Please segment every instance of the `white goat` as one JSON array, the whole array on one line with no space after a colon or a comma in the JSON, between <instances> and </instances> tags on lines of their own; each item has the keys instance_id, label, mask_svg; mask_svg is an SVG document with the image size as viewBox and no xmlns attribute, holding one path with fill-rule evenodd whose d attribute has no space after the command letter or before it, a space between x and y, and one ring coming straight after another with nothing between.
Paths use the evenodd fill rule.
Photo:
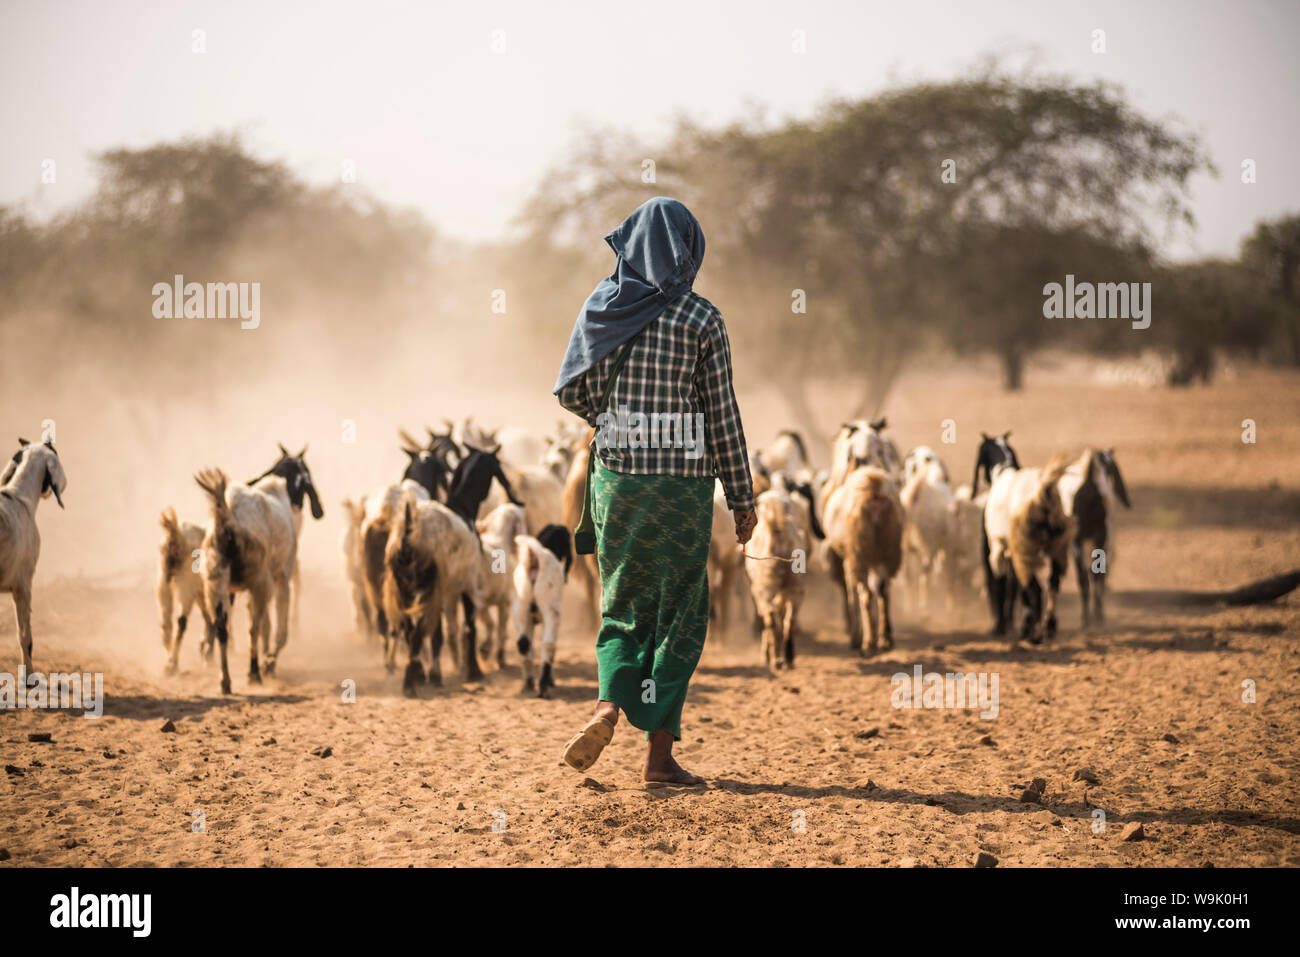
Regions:
<instances>
[{"instance_id":1,"label":"white goat","mask_svg":"<svg viewBox=\"0 0 1300 957\"><path fill-rule=\"evenodd\" d=\"M939 456L930 447L922 446L909 453L905 465L906 480L900 496L906 518L904 537L905 561L909 567L909 577L915 591L913 605L924 613L928 611L929 595L935 581L946 573L951 574L953 544L952 511L953 496L949 483L947 470ZM947 606L950 611L955 601L950 588L947 594Z\"/></svg>"},{"instance_id":2,"label":"white goat","mask_svg":"<svg viewBox=\"0 0 1300 957\"><path fill-rule=\"evenodd\" d=\"M40 499L52 494L62 509L62 492L66 488L67 480L57 453L50 441L34 445L19 438L21 447L0 477L0 592L10 592L14 601L23 670L28 677L32 674L32 653L31 606L32 580L40 551L40 537L35 520L36 509Z\"/></svg>"},{"instance_id":3,"label":"white goat","mask_svg":"<svg viewBox=\"0 0 1300 957\"><path fill-rule=\"evenodd\" d=\"M516 560L516 537L527 534L523 509L507 502L498 506L476 524L481 539L484 563L478 610L484 629L484 638L480 651L485 660L494 655L499 668L504 668L507 633L510 624L515 593L514 575ZM497 610L495 624L491 620L488 612L493 609Z\"/></svg>"},{"instance_id":4,"label":"white goat","mask_svg":"<svg viewBox=\"0 0 1300 957\"><path fill-rule=\"evenodd\" d=\"M212 621L204 599L203 580L198 570L205 530L202 526L188 522L180 522L174 510L169 507L161 513L160 523L164 533L159 548L158 580L156 593L163 645L168 654L167 673L173 674L178 670L180 649L192 609L197 605L204 621L205 633L200 647L203 659L210 662L213 640Z\"/></svg>"},{"instance_id":5,"label":"white goat","mask_svg":"<svg viewBox=\"0 0 1300 957\"><path fill-rule=\"evenodd\" d=\"M553 669L559 630L565 575L563 561L532 535L519 535L515 540L517 551L513 575L514 589L512 620L518 639L518 649L521 656L525 691L535 689L538 697L547 697L555 683ZM542 625L542 637L540 644L534 644L533 636L534 626L539 620ZM540 662L540 674L533 673Z\"/></svg>"},{"instance_id":6,"label":"white goat","mask_svg":"<svg viewBox=\"0 0 1300 957\"><path fill-rule=\"evenodd\" d=\"M374 613L366 592L364 572L364 557L362 527L365 517L365 501L357 502L348 497L341 501L345 514L345 525L340 540L340 549L343 559L344 576L349 586L349 594L353 612L354 627L358 634L367 637L375 635Z\"/></svg>"}]
</instances>

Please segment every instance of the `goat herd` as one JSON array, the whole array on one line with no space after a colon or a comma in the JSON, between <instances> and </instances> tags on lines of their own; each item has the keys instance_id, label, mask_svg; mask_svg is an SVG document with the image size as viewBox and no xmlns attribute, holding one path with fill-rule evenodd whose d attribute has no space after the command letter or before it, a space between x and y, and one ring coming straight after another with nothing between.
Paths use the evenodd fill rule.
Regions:
<instances>
[{"instance_id":1,"label":"goat herd","mask_svg":"<svg viewBox=\"0 0 1300 957\"><path fill-rule=\"evenodd\" d=\"M901 574L919 611L925 612L936 587L943 589L947 609L985 593L999 636L1012 627L1017 599L1025 605L1019 636L1034 644L1056 633L1059 581L1072 557L1083 602L1083 624L1100 619L1111 544L1107 516L1116 503L1129 504L1112 452L1087 450L1073 460L1059 455L1044 468L1022 468L1007 438L982 436L971 484L953 488L941 456L923 445L902 458L879 420L846 422L832 440L830 468L814 470L800 434L784 430L767 449L750 454L759 522L748 546L738 547L720 484L716 489L709 575L713 627L726 629L731 592L747 577L764 664L772 670L794 666L796 622L810 573L826 574L842 589L849 646L867 654L893 646L890 582ZM341 545L356 625L394 671L401 646L407 649L403 693L414 696L420 683L440 684L443 640L465 681L482 678L481 660L505 668L508 641L514 637L526 690L544 697L555 684L554 661L565 582L579 581L591 623L599 617L599 577L593 557L572 555L570 531L579 521L592 430L563 427L547 438L514 428L486 432L467 419L419 440L399 431L407 463L400 480L358 500L344 499L347 521ZM210 519L203 525L180 521L172 508L163 511L157 596L168 671L176 671L187 622L197 607L206 627L200 651L207 662L218 651L223 694L232 691L227 657L233 601L246 592L250 624L250 683L272 673L288 638L292 603L298 598L297 551L305 504L318 520L324 513L303 451L293 455L281 445L279 459L247 483L233 482L219 469L204 469L195 478L209 499ZM52 442L21 442L0 478L0 590L14 594L24 669L32 674L31 582L40 548L34 513L40 498L54 495L61 507L66 478Z\"/></svg>"}]
</instances>

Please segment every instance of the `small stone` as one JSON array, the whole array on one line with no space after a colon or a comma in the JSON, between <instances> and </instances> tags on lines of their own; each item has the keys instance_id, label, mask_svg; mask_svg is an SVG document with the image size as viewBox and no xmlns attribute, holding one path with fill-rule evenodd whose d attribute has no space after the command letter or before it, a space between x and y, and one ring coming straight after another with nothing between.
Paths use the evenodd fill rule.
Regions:
<instances>
[{"instance_id":1,"label":"small stone","mask_svg":"<svg viewBox=\"0 0 1300 957\"><path fill-rule=\"evenodd\" d=\"M72 849L76 847L78 843L75 838L69 837L63 844L64 849Z\"/></svg>"},{"instance_id":2,"label":"small stone","mask_svg":"<svg viewBox=\"0 0 1300 957\"><path fill-rule=\"evenodd\" d=\"M1140 841L1145 839L1143 825L1139 822L1131 822L1125 826L1121 832L1120 840L1125 842Z\"/></svg>"},{"instance_id":3,"label":"small stone","mask_svg":"<svg viewBox=\"0 0 1300 957\"><path fill-rule=\"evenodd\" d=\"M52 733L30 733L28 736L28 741L36 743L47 743L52 742Z\"/></svg>"},{"instance_id":4,"label":"small stone","mask_svg":"<svg viewBox=\"0 0 1300 957\"><path fill-rule=\"evenodd\" d=\"M273 737L267 737L262 743L263 746L273 745L277 743L277 739Z\"/></svg>"},{"instance_id":5,"label":"small stone","mask_svg":"<svg viewBox=\"0 0 1300 957\"><path fill-rule=\"evenodd\" d=\"M23 769L14 765L6 764L5 769L6 773L12 776L23 776L25 773Z\"/></svg>"},{"instance_id":6,"label":"small stone","mask_svg":"<svg viewBox=\"0 0 1300 957\"><path fill-rule=\"evenodd\" d=\"M0 847L0 862L7 861L11 859L11 855L7 848Z\"/></svg>"},{"instance_id":7,"label":"small stone","mask_svg":"<svg viewBox=\"0 0 1300 957\"><path fill-rule=\"evenodd\" d=\"M1037 777L1031 780L1029 787L1033 790L1039 792L1040 794L1046 791L1047 787L1047 780L1041 777Z\"/></svg>"},{"instance_id":8,"label":"small stone","mask_svg":"<svg viewBox=\"0 0 1300 957\"><path fill-rule=\"evenodd\" d=\"M431 785L426 782L421 782L420 788L425 789L432 789Z\"/></svg>"},{"instance_id":9,"label":"small stone","mask_svg":"<svg viewBox=\"0 0 1300 957\"><path fill-rule=\"evenodd\" d=\"M171 719L167 719L164 724L160 729L161 733L176 733L177 729L174 723Z\"/></svg>"},{"instance_id":10,"label":"small stone","mask_svg":"<svg viewBox=\"0 0 1300 957\"><path fill-rule=\"evenodd\" d=\"M1041 803L1042 793L1031 788L1026 788L1017 796L1020 803Z\"/></svg>"},{"instance_id":11,"label":"small stone","mask_svg":"<svg viewBox=\"0 0 1300 957\"><path fill-rule=\"evenodd\" d=\"M1078 768L1074 773L1072 780L1079 781L1081 780L1094 785L1101 783L1095 771L1088 767Z\"/></svg>"},{"instance_id":12,"label":"small stone","mask_svg":"<svg viewBox=\"0 0 1300 957\"><path fill-rule=\"evenodd\" d=\"M981 745L995 747L996 743L991 735L985 734L978 739L977 743Z\"/></svg>"},{"instance_id":13,"label":"small stone","mask_svg":"<svg viewBox=\"0 0 1300 957\"><path fill-rule=\"evenodd\" d=\"M587 777L577 786L603 793L609 790L608 788L596 780L590 777Z\"/></svg>"},{"instance_id":14,"label":"small stone","mask_svg":"<svg viewBox=\"0 0 1300 957\"><path fill-rule=\"evenodd\" d=\"M328 746L319 746L313 749L310 753L323 759L332 756L332 747Z\"/></svg>"},{"instance_id":15,"label":"small stone","mask_svg":"<svg viewBox=\"0 0 1300 957\"><path fill-rule=\"evenodd\" d=\"M993 855L987 852L981 851L976 855L973 866L977 868L992 868L998 865L998 859Z\"/></svg>"},{"instance_id":16,"label":"small stone","mask_svg":"<svg viewBox=\"0 0 1300 957\"><path fill-rule=\"evenodd\" d=\"M458 803L456 810L461 811L466 810L465 806L462 801Z\"/></svg>"},{"instance_id":17,"label":"small stone","mask_svg":"<svg viewBox=\"0 0 1300 957\"><path fill-rule=\"evenodd\" d=\"M878 736L880 732L878 727L873 727L856 732L855 731L854 737L858 739L865 740L873 738Z\"/></svg>"},{"instance_id":18,"label":"small stone","mask_svg":"<svg viewBox=\"0 0 1300 957\"><path fill-rule=\"evenodd\" d=\"M1165 733L1161 739L1172 744L1179 744L1180 742L1178 738L1174 734L1170 733Z\"/></svg>"}]
</instances>

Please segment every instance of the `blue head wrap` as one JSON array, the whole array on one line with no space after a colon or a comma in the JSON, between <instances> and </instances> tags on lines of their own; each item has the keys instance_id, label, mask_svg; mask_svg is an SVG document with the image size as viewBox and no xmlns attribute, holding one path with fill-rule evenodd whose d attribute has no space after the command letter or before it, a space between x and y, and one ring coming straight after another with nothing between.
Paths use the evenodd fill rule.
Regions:
<instances>
[{"instance_id":1,"label":"blue head wrap","mask_svg":"<svg viewBox=\"0 0 1300 957\"><path fill-rule=\"evenodd\" d=\"M705 239L698 221L682 202L666 197L656 197L641 205L605 239L618 257L615 272L595 286L577 317L553 393L558 393L565 385L604 358L658 317L671 302L690 291L705 252Z\"/></svg>"}]
</instances>

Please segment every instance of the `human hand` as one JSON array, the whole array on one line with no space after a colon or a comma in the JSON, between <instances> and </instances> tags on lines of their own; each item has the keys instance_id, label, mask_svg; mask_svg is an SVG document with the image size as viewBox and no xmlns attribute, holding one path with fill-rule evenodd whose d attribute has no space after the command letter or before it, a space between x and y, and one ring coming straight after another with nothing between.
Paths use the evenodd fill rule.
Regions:
<instances>
[{"instance_id":1,"label":"human hand","mask_svg":"<svg viewBox=\"0 0 1300 957\"><path fill-rule=\"evenodd\" d=\"M756 512L752 509L733 511L737 541L743 547L750 539L757 522Z\"/></svg>"}]
</instances>

